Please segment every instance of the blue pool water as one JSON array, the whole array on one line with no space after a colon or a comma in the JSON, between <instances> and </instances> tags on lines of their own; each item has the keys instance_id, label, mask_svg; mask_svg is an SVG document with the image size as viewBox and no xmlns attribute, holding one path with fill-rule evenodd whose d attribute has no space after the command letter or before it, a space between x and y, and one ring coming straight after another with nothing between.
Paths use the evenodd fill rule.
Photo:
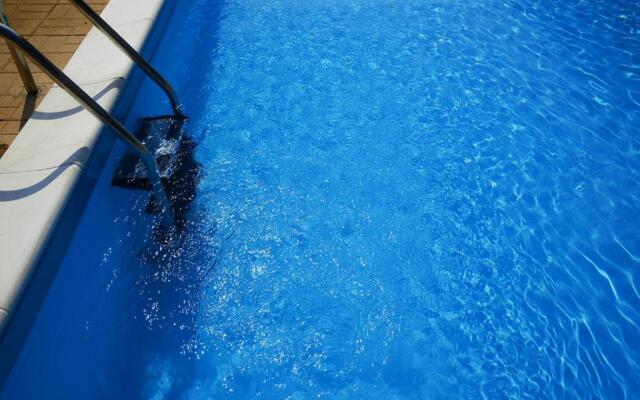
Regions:
<instances>
[{"instance_id":1,"label":"blue pool water","mask_svg":"<svg viewBox=\"0 0 640 400\"><path fill-rule=\"evenodd\" d=\"M497 1L231 0L179 2L170 26L178 36L164 42L154 61L176 85L191 118L188 129L197 145L195 156L201 167L201 180L181 238L164 248L154 244L143 195L108 185L117 154L109 163L1 398L296 399L640 399L640 6L632 1ZM161 110L148 99L163 97L145 84L129 120Z\"/></svg>"}]
</instances>

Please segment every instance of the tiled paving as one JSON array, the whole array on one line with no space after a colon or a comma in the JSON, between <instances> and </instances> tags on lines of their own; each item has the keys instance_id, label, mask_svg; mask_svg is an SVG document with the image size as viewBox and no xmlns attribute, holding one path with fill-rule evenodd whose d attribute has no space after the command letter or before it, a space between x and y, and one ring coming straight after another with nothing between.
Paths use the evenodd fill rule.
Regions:
<instances>
[{"instance_id":1,"label":"tiled paving","mask_svg":"<svg viewBox=\"0 0 640 400\"><path fill-rule=\"evenodd\" d=\"M21 34L62 69L69 60L91 27L90 22L85 18L66 0L5 0L5 7L12 28ZM30 67L40 92L35 98L26 96L21 80L4 41L0 39L0 157L13 140L53 83L47 76L30 62ZM109 0L84 0L100 13Z\"/></svg>"}]
</instances>

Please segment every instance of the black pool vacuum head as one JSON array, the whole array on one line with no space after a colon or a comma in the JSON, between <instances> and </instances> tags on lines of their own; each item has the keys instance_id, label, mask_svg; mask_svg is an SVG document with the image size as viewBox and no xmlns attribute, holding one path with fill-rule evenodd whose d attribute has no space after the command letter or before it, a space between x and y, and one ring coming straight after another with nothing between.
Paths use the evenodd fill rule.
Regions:
<instances>
[{"instance_id":1,"label":"black pool vacuum head","mask_svg":"<svg viewBox=\"0 0 640 400\"><path fill-rule=\"evenodd\" d=\"M183 136L182 128L187 118L169 115L141 119L140 126L135 135L155 156L161 179L165 183L171 179L178 166L178 155ZM113 185L125 188L150 190L151 186L145 166L139 156L131 150L127 150L124 156L119 162L112 180Z\"/></svg>"}]
</instances>

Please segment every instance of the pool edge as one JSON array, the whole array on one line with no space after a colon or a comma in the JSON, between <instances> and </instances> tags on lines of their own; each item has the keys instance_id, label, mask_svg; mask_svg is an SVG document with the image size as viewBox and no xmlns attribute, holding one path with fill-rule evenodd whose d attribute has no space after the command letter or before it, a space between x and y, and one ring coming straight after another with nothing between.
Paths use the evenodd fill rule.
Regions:
<instances>
[{"instance_id":1,"label":"pool edge","mask_svg":"<svg viewBox=\"0 0 640 400\"><path fill-rule=\"evenodd\" d=\"M0 273L0 389L6 379L23 341L60 263L114 142L113 135L101 134L106 128L87 111L83 109L55 84L0 161L0 251L2 255ZM96 29L92 28L63 70L118 119L123 120L144 77L127 57ZM174 0L145 0L132 3L127 0L111 0L101 15L138 50L152 54L160 41L163 31L173 10Z\"/></svg>"}]
</instances>

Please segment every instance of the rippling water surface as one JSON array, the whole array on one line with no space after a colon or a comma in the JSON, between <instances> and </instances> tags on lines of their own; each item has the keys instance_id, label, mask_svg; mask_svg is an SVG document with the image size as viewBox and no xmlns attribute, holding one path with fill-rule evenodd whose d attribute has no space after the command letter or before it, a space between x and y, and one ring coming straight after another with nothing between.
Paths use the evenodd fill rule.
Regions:
<instances>
[{"instance_id":1,"label":"rippling water surface","mask_svg":"<svg viewBox=\"0 0 640 400\"><path fill-rule=\"evenodd\" d=\"M197 2L179 3L173 23L178 38L165 44L155 60L178 86L191 116L189 129L197 145L196 158L201 164L201 181L182 238L168 248L158 250L144 234L150 218L141 216L143 197L109 187L105 174L6 391L7 395L41 393L23 383L44 372L52 389L70 396L168 398L475 399L486 398L631 399L640 397L640 132L640 4L632 1L384 1L337 0ZM94 234L97 223L113 227L109 232ZM56 333L58 348L43 351ZM71 307L78 311L60 317L60 310ZM145 113L147 97L136 106Z\"/></svg>"}]
</instances>

